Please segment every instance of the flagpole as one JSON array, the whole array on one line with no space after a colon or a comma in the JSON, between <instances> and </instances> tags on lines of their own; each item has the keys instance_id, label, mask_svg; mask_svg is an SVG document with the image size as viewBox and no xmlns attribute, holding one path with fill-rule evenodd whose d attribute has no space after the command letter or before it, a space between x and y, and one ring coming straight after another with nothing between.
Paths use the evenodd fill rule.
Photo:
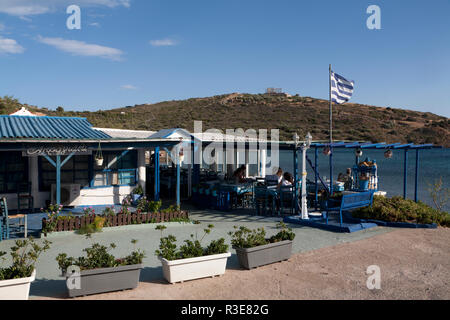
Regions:
<instances>
[{"instance_id":1,"label":"flagpole","mask_svg":"<svg viewBox=\"0 0 450 320\"><path fill-rule=\"evenodd\" d=\"M329 122L330 142L330 146L331 148L332 138L332 105L331 88L331 70L332 68L330 63L329 68Z\"/></svg>"},{"instance_id":2,"label":"flagpole","mask_svg":"<svg viewBox=\"0 0 450 320\"><path fill-rule=\"evenodd\" d=\"M331 95L332 82L331 77L332 67L330 63L329 68L329 112L330 130L329 128L330 134L330 147L329 145L330 151L329 159L330 175L330 195L334 194L333 193L333 161L332 156L333 158L333 151L332 144L333 140L332 131L332 93Z\"/></svg>"}]
</instances>

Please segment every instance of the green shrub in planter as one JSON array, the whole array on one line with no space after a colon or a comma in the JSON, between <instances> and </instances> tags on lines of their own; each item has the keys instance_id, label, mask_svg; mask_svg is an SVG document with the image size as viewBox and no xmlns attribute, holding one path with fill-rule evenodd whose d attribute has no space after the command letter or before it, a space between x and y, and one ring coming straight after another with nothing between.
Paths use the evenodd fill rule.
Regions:
<instances>
[{"instance_id":1,"label":"green shrub in planter","mask_svg":"<svg viewBox=\"0 0 450 320\"><path fill-rule=\"evenodd\" d=\"M172 235L165 237L162 236L163 231L167 228L163 225L157 225L156 230L161 230L161 236L159 249L155 251L155 255L170 261L205 256L226 253L228 250L228 245L225 244L225 239L221 238L217 240L212 240L205 248L201 244L206 235L210 234L212 229L215 227L211 223L204 231L202 238L200 239L192 234L190 235L191 239L184 240L184 244L178 248L176 244L176 237Z\"/></svg>"},{"instance_id":2,"label":"green shrub in planter","mask_svg":"<svg viewBox=\"0 0 450 320\"><path fill-rule=\"evenodd\" d=\"M50 247L51 242L45 239L42 246L36 243L32 237L28 239L24 240L15 240L15 246L11 247L12 265L8 267L4 268L0 268L0 281L3 280L26 278L31 276L35 268L35 265L41 253L47 251ZM0 259L4 260L3 256L6 255L6 252L0 252Z\"/></svg>"},{"instance_id":3,"label":"green shrub in planter","mask_svg":"<svg viewBox=\"0 0 450 320\"><path fill-rule=\"evenodd\" d=\"M59 254L56 259L61 270L66 279L68 295L72 297L136 288L139 282L140 272L143 267L142 263L145 256L144 252L136 249L131 252L128 256L121 258L114 257L109 251L117 246L112 243L108 247L95 243L90 247L84 249L86 256L76 257L69 257L64 253ZM74 272L73 267L78 267L80 271L78 275ZM137 240L132 240L132 244L136 244Z\"/></svg>"},{"instance_id":4,"label":"green shrub in planter","mask_svg":"<svg viewBox=\"0 0 450 320\"><path fill-rule=\"evenodd\" d=\"M267 239L265 230L263 227L252 230L244 226L239 226L241 227L234 226L235 232L229 232L228 234L232 237L231 242L234 247L241 248L250 248L276 242L288 240L292 241L295 237L295 233L292 232L292 229L288 228L284 222L279 222L276 227L281 230L278 233Z\"/></svg>"},{"instance_id":5,"label":"green shrub in planter","mask_svg":"<svg viewBox=\"0 0 450 320\"><path fill-rule=\"evenodd\" d=\"M264 228L260 228L251 230L243 226L239 227L239 228L235 226L235 231L228 234L232 237L231 243L236 251L239 263L243 268L250 269L269 264L282 261L289 259L292 253L292 245L295 234L283 222L279 222L276 227L281 230L276 234L269 238L266 238L266 234Z\"/></svg>"},{"instance_id":6,"label":"green shrub in planter","mask_svg":"<svg viewBox=\"0 0 450 320\"><path fill-rule=\"evenodd\" d=\"M145 256L145 252L141 251L140 249L134 250L127 256L122 258L116 258L109 252L117 246L112 242L108 247L97 243L95 243L90 247L83 249L87 256L76 257L68 257L66 253L60 253L56 258L59 267L64 274L69 266L75 266L79 267L81 271L103 268L109 268L121 266L134 265L141 264ZM133 245L137 243L137 240L132 240Z\"/></svg>"},{"instance_id":7,"label":"green shrub in planter","mask_svg":"<svg viewBox=\"0 0 450 320\"><path fill-rule=\"evenodd\" d=\"M172 234L164 238L162 234L166 227L162 225L158 225L156 229L161 231L161 237L159 250L154 251L162 265L163 275L168 282L173 283L202 278L219 276L225 274L227 259L232 255L228 250L228 245L225 244L225 239L221 238L210 242L205 248L201 243L205 236L210 233L214 226L210 224L204 231L203 237L199 240L197 236L191 235L191 239L185 240L183 245L177 248L176 239Z\"/></svg>"}]
</instances>

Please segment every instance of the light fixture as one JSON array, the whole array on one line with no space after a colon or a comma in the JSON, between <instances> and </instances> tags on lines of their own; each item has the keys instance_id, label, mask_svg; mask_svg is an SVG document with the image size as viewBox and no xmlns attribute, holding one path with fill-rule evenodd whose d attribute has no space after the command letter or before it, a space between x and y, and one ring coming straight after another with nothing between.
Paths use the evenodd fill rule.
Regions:
<instances>
[{"instance_id":1,"label":"light fixture","mask_svg":"<svg viewBox=\"0 0 450 320\"><path fill-rule=\"evenodd\" d=\"M385 150L384 157L388 159L392 158L393 154L392 150L390 149L389 148L386 152Z\"/></svg>"},{"instance_id":2,"label":"light fixture","mask_svg":"<svg viewBox=\"0 0 450 320\"><path fill-rule=\"evenodd\" d=\"M311 132L308 132L305 138L306 140L306 147L309 148L310 148L312 141L312 137L310 133Z\"/></svg>"},{"instance_id":3,"label":"light fixture","mask_svg":"<svg viewBox=\"0 0 450 320\"><path fill-rule=\"evenodd\" d=\"M298 147L299 143L299 136L296 131L293 136L293 139L296 147Z\"/></svg>"},{"instance_id":4,"label":"light fixture","mask_svg":"<svg viewBox=\"0 0 450 320\"><path fill-rule=\"evenodd\" d=\"M179 154L179 163L181 164L184 160L184 153L182 148L181 147Z\"/></svg>"},{"instance_id":5,"label":"light fixture","mask_svg":"<svg viewBox=\"0 0 450 320\"><path fill-rule=\"evenodd\" d=\"M362 150L359 148L355 151L355 155L358 157L361 157L363 154Z\"/></svg>"}]
</instances>

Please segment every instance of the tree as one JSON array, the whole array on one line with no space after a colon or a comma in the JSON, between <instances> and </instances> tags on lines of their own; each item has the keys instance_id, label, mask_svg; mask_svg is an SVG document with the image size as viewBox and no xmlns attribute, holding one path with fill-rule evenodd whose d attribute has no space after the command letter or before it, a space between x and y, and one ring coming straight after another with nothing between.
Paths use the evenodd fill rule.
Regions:
<instances>
[{"instance_id":1,"label":"tree","mask_svg":"<svg viewBox=\"0 0 450 320\"><path fill-rule=\"evenodd\" d=\"M443 186L442 176L439 179L434 181L433 183L429 183L429 187L428 190L431 197L435 206L439 211L443 211L444 206L445 206L450 198L450 188L447 188Z\"/></svg>"}]
</instances>

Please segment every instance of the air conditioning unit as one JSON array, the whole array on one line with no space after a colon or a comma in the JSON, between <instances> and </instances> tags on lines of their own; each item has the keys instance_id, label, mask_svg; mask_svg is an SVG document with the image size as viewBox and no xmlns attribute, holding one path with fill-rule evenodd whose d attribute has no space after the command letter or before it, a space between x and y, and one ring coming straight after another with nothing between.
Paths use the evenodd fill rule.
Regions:
<instances>
[{"instance_id":1,"label":"air conditioning unit","mask_svg":"<svg viewBox=\"0 0 450 320\"><path fill-rule=\"evenodd\" d=\"M80 184L61 184L60 198L61 204L61 205L66 206L75 206L75 203L77 199L80 195ZM56 184L52 184L51 189L51 200L54 205L56 202Z\"/></svg>"}]
</instances>

